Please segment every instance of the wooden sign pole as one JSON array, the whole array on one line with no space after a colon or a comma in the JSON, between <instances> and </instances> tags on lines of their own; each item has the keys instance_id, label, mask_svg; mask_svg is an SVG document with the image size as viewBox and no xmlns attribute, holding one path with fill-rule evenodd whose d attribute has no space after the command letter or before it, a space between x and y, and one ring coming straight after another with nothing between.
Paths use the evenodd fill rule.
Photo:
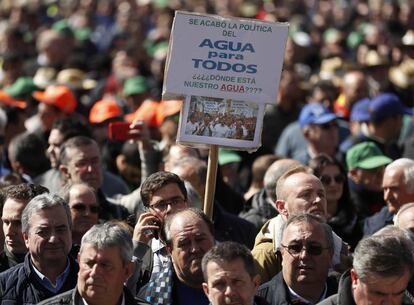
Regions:
<instances>
[{"instance_id":1,"label":"wooden sign pole","mask_svg":"<svg viewBox=\"0 0 414 305\"><path fill-rule=\"evenodd\" d=\"M210 147L208 161L207 175L206 184L206 188L204 202L204 212L211 220L213 216L213 211L215 192L216 180L218 161L218 145L211 145Z\"/></svg>"}]
</instances>

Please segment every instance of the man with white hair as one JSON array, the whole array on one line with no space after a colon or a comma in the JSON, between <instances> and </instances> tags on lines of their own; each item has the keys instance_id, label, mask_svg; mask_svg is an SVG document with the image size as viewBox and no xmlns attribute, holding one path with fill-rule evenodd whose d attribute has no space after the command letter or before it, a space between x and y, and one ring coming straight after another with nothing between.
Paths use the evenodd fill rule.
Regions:
<instances>
[{"instance_id":1,"label":"man with white hair","mask_svg":"<svg viewBox=\"0 0 414 305\"><path fill-rule=\"evenodd\" d=\"M384 193L384 200L388 204L377 213L365 220L364 227L364 235L371 235L383 227L389 224L393 224L393 219L401 207L405 204L414 201L414 161L407 158L399 158L386 166L383 178L382 185Z\"/></svg>"}]
</instances>

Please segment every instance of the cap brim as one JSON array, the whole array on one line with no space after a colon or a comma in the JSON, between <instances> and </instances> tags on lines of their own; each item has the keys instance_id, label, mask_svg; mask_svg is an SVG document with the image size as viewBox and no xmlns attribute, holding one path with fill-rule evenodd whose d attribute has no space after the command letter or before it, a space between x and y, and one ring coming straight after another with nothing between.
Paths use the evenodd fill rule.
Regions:
<instances>
[{"instance_id":1,"label":"cap brim","mask_svg":"<svg viewBox=\"0 0 414 305\"><path fill-rule=\"evenodd\" d=\"M385 156L373 156L375 157L370 157L369 159L359 162L359 164L357 166L358 168L370 170L369 169L379 168L378 167L387 165L392 162L392 159L389 158Z\"/></svg>"},{"instance_id":2,"label":"cap brim","mask_svg":"<svg viewBox=\"0 0 414 305\"><path fill-rule=\"evenodd\" d=\"M330 114L325 114L320 117L319 118L315 120L313 124L324 124L332 121L338 118L337 117L335 114L329 113Z\"/></svg>"}]
</instances>

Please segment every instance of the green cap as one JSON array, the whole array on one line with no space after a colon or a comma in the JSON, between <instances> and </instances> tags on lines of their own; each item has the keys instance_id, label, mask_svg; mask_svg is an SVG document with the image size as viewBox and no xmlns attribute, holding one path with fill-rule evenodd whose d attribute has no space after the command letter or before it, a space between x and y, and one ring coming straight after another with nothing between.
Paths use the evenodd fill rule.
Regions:
<instances>
[{"instance_id":1,"label":"green cap","mask_svg":"<svg viewBox=\"0 0 414 305\"><path fill-rule=\"evenodd\" d=\"M131 78L130 78L125 81L123 89L123 94L126 96L143 93L147 91L147 86L146 79L142 76L136 76Z\"/></svg>"},{"instance_id":2,"label":"green cap","mask_svg":"<svg viewBox=\"0 0 414 305\"><path fill-rule=\"evenodd\" d=\"M385 156L377 146L372 142L362 142L352 147L347 151L346 156L346 163L349 171L350 170L355 168L368 169L366 170L373 169L389 164L393 160Z\"/></svg>"},{"instance_id":3,"label":"green cap","mask_svg":"<svg viewBox=\"0 0 414 305\"><path fill-rule=\"evenodd\" d=\"M40 89L34 84L33 78L29 77L19 77L13 84L3 90L7 93L7 94L14 98L18 98L28 96L26 95L30 95L35 91Z\"/></svg>"},{"instance_id":4,"label":"green cap","mask_svg":"<svg viewBox=\"0 0 414 305\"><path fill-rule=\"evenodd\" d=\"M232 163L236 163L241 162L242 159L241 158L235 151L224 149L219 149L218 160L219 165L224 165Z\"/></svg>"}]
</instances>

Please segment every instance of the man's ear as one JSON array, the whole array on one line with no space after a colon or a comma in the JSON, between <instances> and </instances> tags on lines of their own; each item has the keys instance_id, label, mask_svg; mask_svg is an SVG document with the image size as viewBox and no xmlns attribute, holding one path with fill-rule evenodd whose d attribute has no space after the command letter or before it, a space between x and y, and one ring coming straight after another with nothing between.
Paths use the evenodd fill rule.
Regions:
<instances>
[{"instance_id":1,"label":"man's ear","mask_svg":"<svg viewBox=\"0 0 414 305\"><path fill-rule=\"evenodd\" d=\"M205 294L207 297L207 298L209 297L209 293L208 284L204 282L203 281L202 286L203 290Z\"/></svg>"},{"instance_id":2,"label":"man's ear","mask_svg":"<svg viewBox=\"0 0 414 305\"><path fill-rule=\"evenodd\" d=\"M120 171L124 170L126 162L126 159L124 155L120 154L116 157L116 165L118 170Z\"/></svg>"},{"instance_id":3,"label":"man's ear","mask_svg":"<svg viewBox=\"0 0 414 305\"><path fill-rule=\"evenodd\" d=\"M354 289L356 287L358 280L358 276L354 269L352 268L350 271L351 278L352 288Z\"/></svg>"},{"instance_id":4,"label":"man's ear","mask_svg":"<svg viewBox=\"0 0 414 305\"><path fill-rule=\"evenodd\" d=\"M23 232L23 237L27 250L29 247L28 234L27 232Z\"/></svg>"},{"instance_id":5,"label":"man's ear","mask_svg":"<svg viewBox=\"0 0 414 305\"><path fill-rule=\"evenodd\" d=\"M255 286L256 290L258 288L261 282L261 278L259 274L255 275L253 278L253 282Z\"/></svg>"},{"instance_id":6,"label":"man's ear","mask_svg":"<svg viewBox=\"0 0 414 305\"><path fill-rule=\"evenodd\" d=\"M69 180L70 178L70 174L67 166L65 165L61 165L59 166L59 170L60 172L62 177L64 178L65 182Z\"/></svg>"},{"instance_id":7,"label":"man's ear","mask_svg":"<svg viewBox=\"0 0 414 305\"><path fill-rule=\"evenodd\" d=\"M288 217L287 207L286 204L285 200L277 199L275 205L276 203L276 208L280 214L286 217Z\"/></svg>"},{"instance_id":8,"label":"man's ear","mask_svg":"<svg viewBox=\"0 0 414 305\"><path fill-rule=\"evenodd\" d=\"M309 126L305 126L302 130L303 136L306 138L304 139L308 139L310 135L310 130Z\"/></svg>"},{"instance_id":9,"label":"man's ear","mask_svg":"<svg viewBox=\"0 0 414 305\"><path fill-rule=\"evenodd\" d=\"M348 171L348 175L351 179L352 180L358 183L359 182L359 178L358 173L357 175L358 169L356 168L354 168Z\"/></svg>"},{"instance_id":10,"label":"man's ear","mask_svg":"<svg viewBox=\"0 0 414 305\"><path fill-rule=\"evenodd\" d=\"M126 269L126 274L125 274L126 276L125 281L132 275L135 270L136 266L134 262L131 261L127 264Z\"/></svg>"}]
</instances>

